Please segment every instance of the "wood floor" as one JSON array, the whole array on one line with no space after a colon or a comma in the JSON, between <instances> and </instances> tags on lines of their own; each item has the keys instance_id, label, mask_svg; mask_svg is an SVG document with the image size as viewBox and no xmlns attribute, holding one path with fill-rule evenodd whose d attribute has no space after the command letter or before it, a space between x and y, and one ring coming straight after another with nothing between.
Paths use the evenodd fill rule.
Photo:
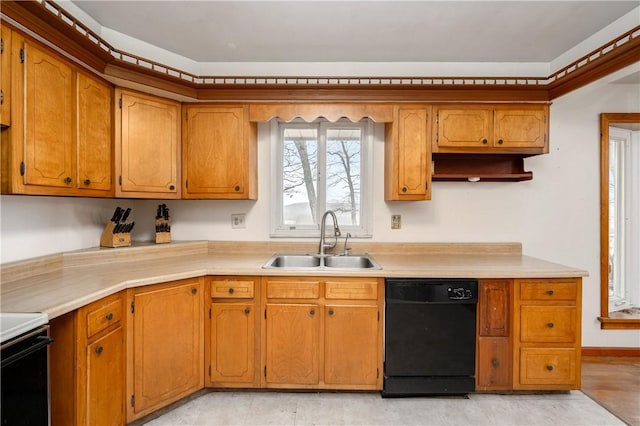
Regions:
<instances>
[{"instance_id":1,"label":"wood floor","mask_svg":"<svg viewBox=\"0 0 640 426\"><path fill-rule=\"evenodd\" d=\"M582 356L582 391L591 398L628 424L635 426L640 426L640 357L610 357Z\"/></svg>"}]
</instances>

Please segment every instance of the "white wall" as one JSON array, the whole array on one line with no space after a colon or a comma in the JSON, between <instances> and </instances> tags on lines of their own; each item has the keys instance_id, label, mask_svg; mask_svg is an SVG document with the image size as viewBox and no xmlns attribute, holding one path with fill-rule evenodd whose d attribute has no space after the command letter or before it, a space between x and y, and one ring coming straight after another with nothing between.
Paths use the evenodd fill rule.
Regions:
<instances>
[{"instance_id":1,"label":"white wall","mask_svg":"<svg viewBox=\"0 0 640 426\"><path fill-rule=\"evenodd\" d=\"M526 159L525 168L533 171L534 179L528 182L502 183L434 182L431 202L384 202L383 197L383 140L380 132L374 146L375 193L373 211L373 241L424 242L473 242L522 241L525 254L588 270L590 276L584 279L583 310L583 346L640 346L640 334L636 331L600 331L597 319L599 312L599 113L640 111L639 85L605 85L614 75L555 100L551 108L550 154ZM131 219L136 221L134 240L151 240L157 200L103 200L16 196L1 196L1 261L5 262L57 252L97 246L103 225L110 217L116 205L133 208ZM261 126L258 145L259 179L259 199L255 201L165 201L170 208L173 222L172 235L175 240L233 240L252 241L269 239L269 140L266 126ZM247 213L247 229L231 230L231 213ZM402 214L402 230L390 230L390 214Z\"/></svg>"}]
</instances>

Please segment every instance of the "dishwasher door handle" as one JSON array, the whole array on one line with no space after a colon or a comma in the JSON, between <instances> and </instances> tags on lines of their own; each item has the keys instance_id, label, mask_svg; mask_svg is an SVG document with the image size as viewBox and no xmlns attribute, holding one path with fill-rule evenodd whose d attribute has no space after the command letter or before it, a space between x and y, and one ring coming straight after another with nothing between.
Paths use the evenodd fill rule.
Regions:
<instances>
[{"instance_id":1,"label":"dishwasher door handle","mask_svg":"<svg viewBox=\"0 0 640 426\"><path fill-rule=\"evenodd\" d=\"M38 336L34 339L38 341L31 346L21 351L6 358L3 358L0 365L3 368L19 360L24 358L29 355L53 343L54 339L50 337L46 336Z\"/></svg>"}]
</instances>

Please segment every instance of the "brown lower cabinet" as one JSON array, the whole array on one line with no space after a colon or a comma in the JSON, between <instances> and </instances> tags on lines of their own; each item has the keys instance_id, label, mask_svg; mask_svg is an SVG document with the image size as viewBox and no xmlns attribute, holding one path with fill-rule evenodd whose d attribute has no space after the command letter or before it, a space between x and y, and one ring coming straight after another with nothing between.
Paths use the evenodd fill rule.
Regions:
<instances>
[{"instance_id":1,"label":"brown lower cabinet","mask_svg":"<svg viewBox=\"0 0 640 426\"><path fill-rule=\"evenodd\" d=\"M127 375L127 421L133 421L192 393L204 387L204 277L200 277L128 290L127 299L129 308L130 324L128 328L127 345L128 364Z\"/></svg>"},{"instance_id":2,"label":"brown lower cabinet","mask_svg":"<svg viewBox=\"0 0 640 426\"><path fill-rule=\"evenodd\" d=\"M382 386L382 330L383 296L384 282L382 278L287 277L264 277L262 281L262 297L265 317L262 327L262 347L263 373L262 386L269 388L381 390Z\"/></svg>"},{"instance_id":3,"label":"brown lower cabinet","mask_svg":"<svg viewBox=\"0 0 640 426\"><path fill-rule=\"evenodd\" d=\"M581 278L549 278L541 279L479 280L477 359L476 364L476 391L513 390L562 390L581 389Z\"/></svg>"},{"instance_id":4,"label":"brown lower cabinet","mask_svg":"<svg viewBox=\"0 0 640 426\"><path fill-rule=\"evenodd\" d=\"M51 413L51 425L123 425L125 421L125 341L126 317L124 309L124 292L120 292L83 307L77 310L51 320L51 336L55 340L50 349Z\"/></svg>"}]
</instances>

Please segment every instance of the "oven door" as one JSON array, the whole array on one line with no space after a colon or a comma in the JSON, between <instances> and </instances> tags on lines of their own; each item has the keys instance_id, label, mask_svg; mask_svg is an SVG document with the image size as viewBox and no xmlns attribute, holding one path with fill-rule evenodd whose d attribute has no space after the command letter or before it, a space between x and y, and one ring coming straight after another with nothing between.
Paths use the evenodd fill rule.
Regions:
<instances>
[{"instance_id":1,"label":"oven door","mask_svg":"<svg viewBox=\"0 0 640 426\"><path fill-rule=\"evenodd\" d=\"M49 336L49 326L45 325L2 344L0 351L1 365L1 425L29 425L33 426L49 424L49 388L48 365L48 345L54 341Z\"/></svg>"}]
</instances>

